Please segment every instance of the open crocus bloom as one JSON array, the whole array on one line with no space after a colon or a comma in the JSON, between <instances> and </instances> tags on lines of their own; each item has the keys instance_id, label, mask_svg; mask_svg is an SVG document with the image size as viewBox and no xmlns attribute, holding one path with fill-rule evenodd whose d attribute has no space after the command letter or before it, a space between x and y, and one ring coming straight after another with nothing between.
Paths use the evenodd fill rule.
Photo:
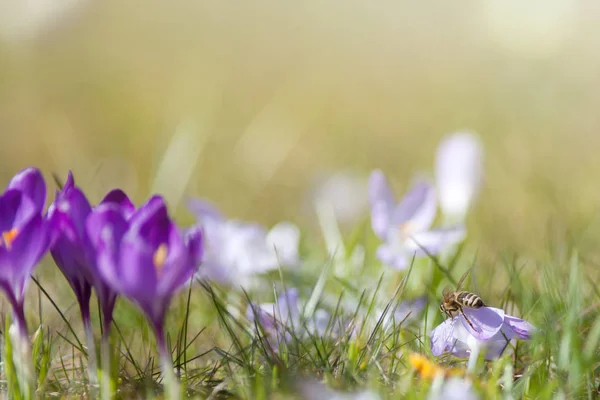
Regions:
<instances>
[{"instance_id":1,"label":"open crocus bloom","mask_svg":"<svg viewBox=\"0 0 600 400\"><path fill-rule=\"evenodd\" d=\"M465 320L464 316L460 315L447 319L431 332L431 347L433 355L438 356L446 352L451 352L458 357L467 357L474 353L484 352L485 359L491 360L499 357L512 339L520 339L525 340L530 339L536 328L526 321L512 316L505 315L503 310L490 307L483 307L478 309L464 308L463 311L471 323Z\"/></svg>"},{"instance_id":2,"label":"open crocus bloom","mask_svg":"<svg viewBox=\"0 0 600 400\"><path fill-rule=\"evenodd\" d=\"M445 228L430 229L436 215L437 203L435 187L429 182L422 180L414 184L406 195L397 204L394 198L386 178L382 171L376 170L371 173L369 184L369 195L371 207L371 220L373 231L384 243L377 249L377 256L383 263L399 269L405 269L409 264L413 256L420 257L428 255L435 255L447 248L463 240L466 234L465 229L462 225Z\"/></svg>"},{"instance_id":3,"label":"open crocus bloom","mask_svg":"<svg viewBox=\"0 0 600 400\"><path fill-rule=\"evenodd\" d=\"M474 199L478 193L482 178L483 162L483 149L479 138L474 134L467 132L458 132L444 138L438 147L436 159L436 180L441 210L447 220L454 221L459 221L463 220Z\"/></svg>"},{"instance_id":4,"label":"open crocus bloom","mask_svg":"<svg viewBox=\"0 0 600 400\"><path fill-rule=\"evenodd\" d=\"M5 293L15 312L16 317L23 320L18 322L22 334L26 334L26 327L24 326L23 305L25 287L34 268L47 250L49 242L47 226L42 216L46 195L46 187L40 171L34 168L27 168L13 177L4 193L0 195L0 287Z\"/></svg>"},{"instance_id":5,"label":"open crocus bloom","mask_svg":"<svg viewBox=\"0 0 600 400\"><path fill-rule=\"evenodd\" d=\"M206 252L203 259L203 266L197 275L198 278L214 280L222 283L246 286L254 275L276 270L280 266L291 266L299 263L298 249L299 245L299 230L293 223L283 222L278 224L268 231L262 226L258 224L225 219L213 205L201 199L195 199L189 202L189 208L197 217L203 232L206 244Z\"/></svg>"}]
</instances>

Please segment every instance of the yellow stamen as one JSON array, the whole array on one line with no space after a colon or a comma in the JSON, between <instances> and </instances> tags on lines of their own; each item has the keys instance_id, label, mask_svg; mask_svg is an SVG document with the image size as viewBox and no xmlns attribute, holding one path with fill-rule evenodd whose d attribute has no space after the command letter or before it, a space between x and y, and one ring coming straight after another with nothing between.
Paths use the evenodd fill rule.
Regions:
<instances>
[{"instance_id":1,"label":"yellow stamen","mask_svg":"<svg viewBox=\"0 0 600 400\"><path fill-rule=\"evenodd\" d=\"M8 231L2 232L2 236L0 240L0 246L5 246L9 251L11 248L12 242L14 241L17 236L19 232L17 228L12 228L12 229Z\"/></svg>"},{"instance_id":2,"label":"yellow stamen","mask_svg":"<svg viewBox=\"0 0 600 400\"><path fill-rule=\"evenodd\" d=\"M154 265L157 270L159 276L161 272L168 255L168 245L163 243L158 247L153 256L153 261Z\"/></svg>"}]
</instances>

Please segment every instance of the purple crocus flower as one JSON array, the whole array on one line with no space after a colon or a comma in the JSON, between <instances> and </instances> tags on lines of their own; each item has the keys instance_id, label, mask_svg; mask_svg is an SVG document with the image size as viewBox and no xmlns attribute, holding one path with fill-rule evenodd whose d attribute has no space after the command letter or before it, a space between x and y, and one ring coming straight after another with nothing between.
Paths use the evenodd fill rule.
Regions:
<instances>
[{"instance_id":1,"label":"purple crocus flower","mask_svg":"<svg viewBox=\"0 0 600 400\"><path fill-rule=\"evenodd\" d=\"M47 219L49 223L52 244L50 250L52 257L72 288L78 301L83 322L86 326L90 324L90 312L89 307L92 285L92 273L85 250L86 243L85 220L91 211L91 207L86 197L75 185L73 175L69 172L68 178L61 190L57 192L55 201L49 206Z\"/></svg>"},{"instance_id":2,"label":"purple crocus flower","mask_svg":"<svg viewBox=\"0 0 600 400\"><path fill-rule=\"evenodd\" d=\"M371 207L371 220L373 231L384 243L377 249L377 256L383 263L399 269L405 269L409 264L413 256L419 257L438 254L447 248L463 240L466 234L465 229L462 225L444 228L430 229L435 218L437 209L437 203L435 187L429 182L424 180L417 181L403 198L397 204L384 174L381 170L376 170L371 173L369 184L369 196Z\"/></svg>"},{"instance_id":3,"label":"purple crocus flower","mask_svg":"<svg viewBox=\"0 0 600 400\"><path fill-rule=\"evenodd\" d=\"M433 355L438 356L446 352L451 352L458 357L467 357L484 352L485 359L491 360L499 357L512 339L528 340L537 329L528 322L516 317L505 315L503 310L491 307L483 307L478 309L464 308L464 312L471 324L461 314L452 318L448 318L431 332L431 347Z\"/></svg>"},{"instance_id":4,"label":"purple crocus flower","mask_svg":"<svg viewBox=\"0 0 600 400\"><path fill-rule=\"evenodd\" d=\"M227 284L247 287L252 286L254 276L268 271L275 270L280 266L291 266L299 263L298 247L299 243L299 230L293 223L283 222L276 225L269 231L259 224L226 219L211 203L200 199L195 199L189 202L189 208L197 217L205 238L206 246L206 251L202 261L202 268L196 277L203 279L208 279Z\"/></svg>"},{"instance_id":5,"label":"purple crocus flower","mask_svg":"<svg viewBox=\"0 0 600 400\"><path fill-rule=\"evenodd\" d=\"M0 197L0 289L4 291L11 305L18 330L21 338L28 338L23 306L25 290L31 273L48 248L49 243L47 225L42 215L46 197L46 188L44 180L39 170L35 168L26 168L12 178L5 191Z\"/></svg>"},{"instance_id":6,"label":"purple crocus flower","mask_svg":"<svg viewBox=\"0 0 600 400\"><path fill-rule=\"evenodd\" d=\"M435 168L436 174L436 182L442 213L448 221L462 221L478 193L481 184L483 172L483 147L479 139L475 134L468 132L458 132L447 136L440 143L437 151Z\"/></svg>"},{"instance_id":7,"label":"purple crocus flower","mask_svg":"<svg viewBox=\"0 0 600 400\"><path fill-rule=\"evenodd\" d=\"M120 207L112 203L105 203L98 206L87 220L86 227L91 243L95 250L98 269L105 282L112 290L136 303L147 316L157 336L157 343L161 351L166 351L164 337L164 318L172 296L197 270L202 253L202 240L200 231L194 228L183 234L169 217L165 203L161 197L154 196L128 219L123 214Z\"/></svg>"},{"instance_id":8,"label":"purple crocus flower","mask_svg":"<svg viewBox=\"0 0 600 400\"><path fill-rule=\"evenodd\" d=\"M108 336L117 294L109 288L97 271L94 249L90 245L88 236L85 228L87 219L92 212L92 208L84 193L75 184L73 176L70 171L64 186L56 195L56 199L49 208L48 213L52 242L51 253L56 263L73 289L79 304L84 324L89 325L89 304L91 293L91 288L94 287L102 310L104 336ZM120 190L116 189L107 194L100 204L114 204L126 218L132 215L135 208L125 193Z\"/></svg>"}]
</instances>

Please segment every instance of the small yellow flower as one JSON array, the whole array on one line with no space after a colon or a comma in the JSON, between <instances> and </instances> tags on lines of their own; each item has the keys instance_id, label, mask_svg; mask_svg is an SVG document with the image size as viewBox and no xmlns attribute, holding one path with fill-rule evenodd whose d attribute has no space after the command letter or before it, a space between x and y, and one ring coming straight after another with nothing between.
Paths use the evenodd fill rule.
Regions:
<instances>
[{"instance_id":1,"label":"small yellow flower","mask_svg":"<svg viewBox=\"0 0 600 400\"><path fill-rule=\"evenodd\" d=\"M463 371L459 369L455 368L445 368L437 364L430 360L426 357L417 353L413 353L408 356L409 363L416 371L422 378L428 379L432 379L437 376L440 375L447 377L450 376L458 376L463 375Z\"/></svg>"}]
</instances>

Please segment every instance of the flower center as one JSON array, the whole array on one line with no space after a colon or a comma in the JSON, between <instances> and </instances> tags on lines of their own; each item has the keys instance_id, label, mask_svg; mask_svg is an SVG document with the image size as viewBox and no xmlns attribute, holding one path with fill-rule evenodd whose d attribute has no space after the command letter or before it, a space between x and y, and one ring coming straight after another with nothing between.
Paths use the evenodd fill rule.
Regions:
<instances>
[{"instance_id":1,"label":"flower center","mask_svg":"<svg viewBox=\"0 0 600 400\"><path fill-rule=\"evenodd\" d=\"M4 246L8 250L10 250L13 242L17 236L19 232L17 228L12 228L11 230L3 232L2 233L0 240L0 246Z\"/></svg>"},{"instance_id":2,"label":"flower center","mask_svg":"<svg viewBox=\"0 0 600 400\"><path fill-rule=\"evenodd\" d=\"M160 245L159 246L153 256L153 262L159 276L162 272L162 270L168 254L168 245L164 243Z\"/></svg>"}]
</instances>

